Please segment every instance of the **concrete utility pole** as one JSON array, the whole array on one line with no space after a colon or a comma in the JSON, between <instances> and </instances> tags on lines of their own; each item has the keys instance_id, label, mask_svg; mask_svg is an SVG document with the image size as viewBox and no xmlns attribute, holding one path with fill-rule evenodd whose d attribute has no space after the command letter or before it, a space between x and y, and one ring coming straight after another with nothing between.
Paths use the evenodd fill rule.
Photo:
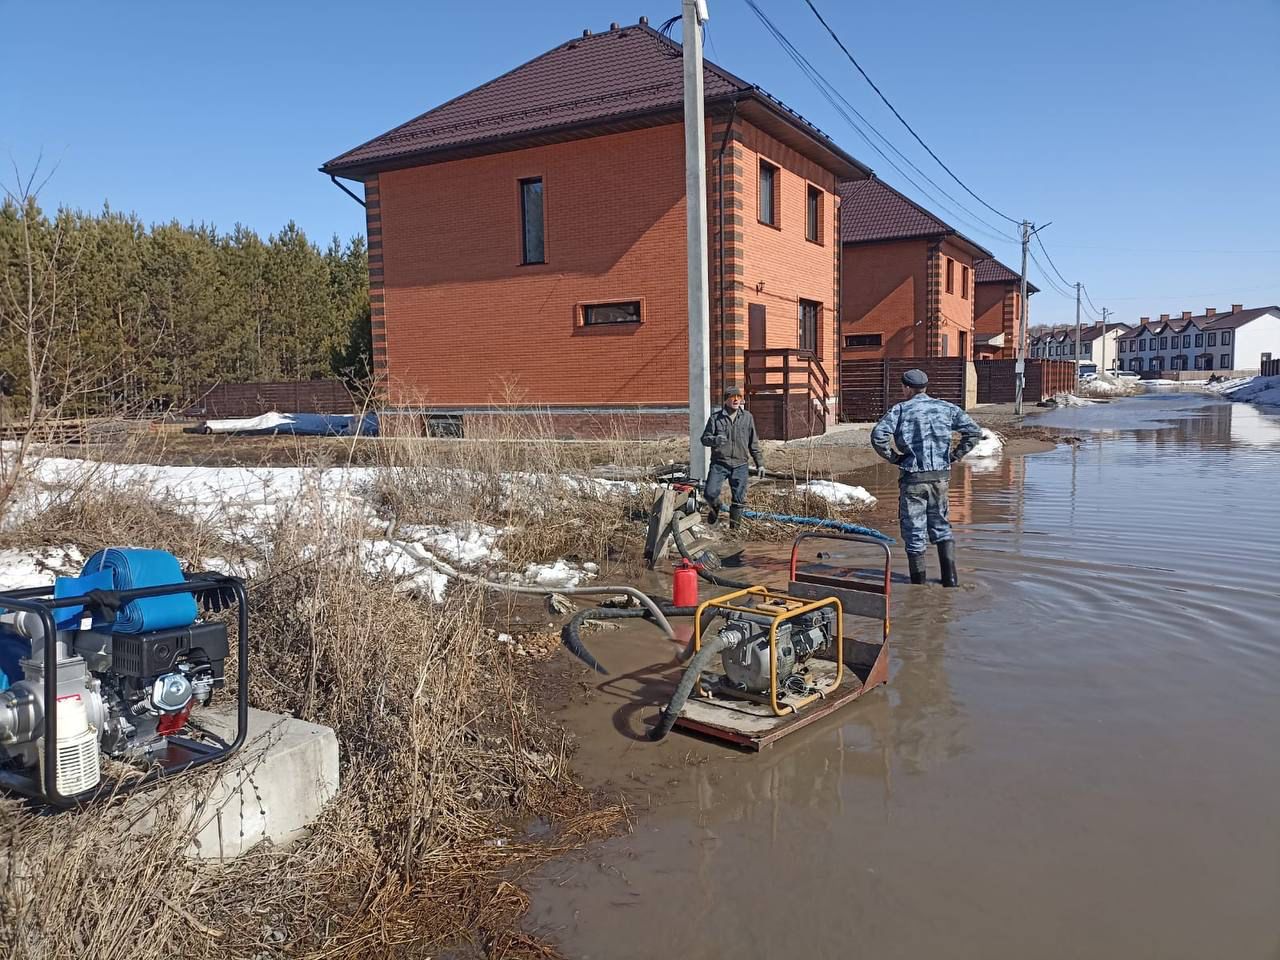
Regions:
<instances>
[{"instance_id":1,"label":"concrete utility pole","mask_svg":"<svg viewBox=\"0 0 1280 960\"><path fill-rule=\"evenodd\" d=\"M1107 316L1109 311L1105 306L1102 310L1102 316L1101 327L1102 331L1101 338L1101 358L1099 362L1099 372L1103 372L1106 368L1106 350Z\"/></svg>"},{"instance_id":2,"label":"concrete utility pole","mask_svg":"<svg viewBox=\"0 0 1280 960\"><path fill-rule=\"evenodd\" d=\"M1074 353L1077 372L1077 381L1079 378L1079 367L1081 360L1081 284L1078 280L1075 284L1076 292L1076 313L1075 346Z\"/></svg>"},{"instance_id":3,"label":"concrete utility pole","mask_svg":"<svg viewBox=\"0 0 1280 960\"><path fill-rule=\"evenodd\" d=\"M1020 306L1017 336L1017 356L1015 368L1015 415L1021 415L1023 411L1023 397L1025 377L1026 351L1027 313L1027 265L1030 239L1032 235L1032 224L1025 220L1020 224L1021 232L1021 247L1022 251L1020 289Z\"/></svg>"},{"instance_id":4,"label":"concrete utility pole","mask_svg":"<svg viewBox=\"0 0 1280 960\"><path fill-rule=\"evenodd\" d=\"M682 54L683 58L686 198L689 347L689 471L691 478L706 480L709 451L701 444L701 434L710 412L710 354L708 290L709 286L705 131L701 24L709 19L705 0L682 0Z\"/></svg>"}]
</instances>

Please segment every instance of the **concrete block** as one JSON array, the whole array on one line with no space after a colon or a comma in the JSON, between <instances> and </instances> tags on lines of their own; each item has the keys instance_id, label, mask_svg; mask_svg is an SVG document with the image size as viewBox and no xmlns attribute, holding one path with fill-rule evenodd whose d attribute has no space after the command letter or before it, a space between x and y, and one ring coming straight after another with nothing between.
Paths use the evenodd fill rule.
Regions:
<instances>
[{"instance_id":1,"label":"concrete block","mask_svg":"<svg viewBox=\"0 0 1280 960\"><path fill-rule=\"evenodd\" d=\"M250 708L247 741L238 753L213 770L211 778L194 773L189 787L178 787L190 792L179 815L193 817L193 840L186 853L191 857L205 859L235 859L267 838L277 845L286 845L301 838L339 788L339 754L336 734L328 727ZM227 705L199 713L201 724L228 740L235 735L235 706ZM153 818L150 812L137 823L137 829L147 833Z\"/></svg>"}]
</instances>

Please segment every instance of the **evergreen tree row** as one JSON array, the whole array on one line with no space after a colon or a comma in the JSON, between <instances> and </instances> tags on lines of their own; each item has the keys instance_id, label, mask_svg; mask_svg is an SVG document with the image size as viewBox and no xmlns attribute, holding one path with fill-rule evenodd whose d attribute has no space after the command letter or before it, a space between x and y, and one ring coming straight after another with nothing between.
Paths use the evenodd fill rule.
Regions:
<instances>
[{"instance_id":1,"label":"evergreen tree row","mask_svg":"<svg viewBox=\"0 0 1280 960\"><path fill-rule=\"evenodd\" d=\"M366 243L359 235L344 244L336 237L322 251L292 222L266 239L240 224L226 234L206 225L158 224L148 228L136 216L105 209L95 216L62 208L50 219L32 199L22 206L8 200L0 206L0 382L17 402L30 399L33 361L39 375L41 407L72 415L156 411L191 400L200 386L220 382L293 380L337 376L356 382L368 378L371 357Z\"/></svg>"}]
</instances>

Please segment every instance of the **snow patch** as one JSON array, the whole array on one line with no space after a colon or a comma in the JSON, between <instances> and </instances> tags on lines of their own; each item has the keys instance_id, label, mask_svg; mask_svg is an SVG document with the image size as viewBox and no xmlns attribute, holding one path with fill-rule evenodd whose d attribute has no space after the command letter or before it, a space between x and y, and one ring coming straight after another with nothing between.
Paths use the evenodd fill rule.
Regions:
<instances>
[{"instance_id":1,"label":"snow patch","mask_svg":"<svg viewBox=\"0 0 1280 960\"><path fill-rule=\"evenodd\" d=\"M0 590L11 590L44 585L59 576L78 576L82 570L86 559L75 545L58 546L27 549L0 549Z\"/></svg>"},{"instance_id":2,"label":"snow patch","mask_svg":"<svg viewBox=\"0 0 1280 960\"><path fill-rule=\"evenodd\" d=\"M809 493L836 505L855 505L873 506L878 500L863 487L825 480L813 480L796 486L796 491Z\"/></svg>"},{"instance_id":3,"label":"snow patch","mask_svg":"<svg viewBox=\"0 0 1280 960\"><path fill-rule=\"evenodd\" d=\"M530 564L522 574L509 575L508 580L532 586L566 588L571 588L584 584L592 578L593 574L585 569L576 566L561 558L549 564Z\"/></svg>"},{"instance_id":4,"label":"snow patch","mask_svg":"<svg viewBox=\"0 0 1280 960\"><path fill-rule=\"evenodd\" d=\"M1245 379L1226 381L1222 383L1210 385L1209 389L1214 390L1232 401L1244 402L1266 406L1280 406L1280 376L1267 377L1257 376Z\"/></svg>"},{"instance_id":5,"label":"snow patch","mask_svg":"<svg viewBox=\"0 0 1280 960\"><path fill-rule=\"evenodd\" d=\"M966 459L982 459L998 457L1002 455L1004 443L1000 436L987 428L982 428L982 437L969 453Z\"/></svg>"}]
</instances>

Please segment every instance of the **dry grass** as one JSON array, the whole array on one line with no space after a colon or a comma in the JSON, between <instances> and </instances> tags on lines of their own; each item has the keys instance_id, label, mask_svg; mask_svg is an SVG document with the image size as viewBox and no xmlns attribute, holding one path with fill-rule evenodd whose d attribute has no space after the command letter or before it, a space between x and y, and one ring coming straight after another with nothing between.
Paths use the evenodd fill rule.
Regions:
<instances>
[{"instance_id":1,"label":"dry grass","mask_svg":"<svg viewBox=\"0 0 1280 960\"><path fill-rule=\"evenodd\" d=\"M492 957L553 957L551 949L518 930L528 899L517 884L522 874L544 861L614 831L627 820L624 808L589 795L571 780L563 737L545 726L517 676L514 648L493 642L480 593L454 588L443 604L424 603L365 572L358 544L368 532L350 515L323 525L302 510L278 522L251 588L254 628L251 700L255 706L330 725L340 740L342 789L309 838L285 852L266 845L223 867L185 858L193 826L180 812L180 797L203 773L145 794L162 828L146 838L126 831L137 810L120 803L49 818L11 801L0 802L0 940L10 957L425 957L446 944L468 943ZM58 503L35 523L9 532L8 541L74 543L87 552L110 542L166 547L185 559L225 553L229 545L208 528L138 497L95 498L88 490ZM551 839L524 839L519 825L537 817L555 825Z\"/></svg>"}]
</instances>

